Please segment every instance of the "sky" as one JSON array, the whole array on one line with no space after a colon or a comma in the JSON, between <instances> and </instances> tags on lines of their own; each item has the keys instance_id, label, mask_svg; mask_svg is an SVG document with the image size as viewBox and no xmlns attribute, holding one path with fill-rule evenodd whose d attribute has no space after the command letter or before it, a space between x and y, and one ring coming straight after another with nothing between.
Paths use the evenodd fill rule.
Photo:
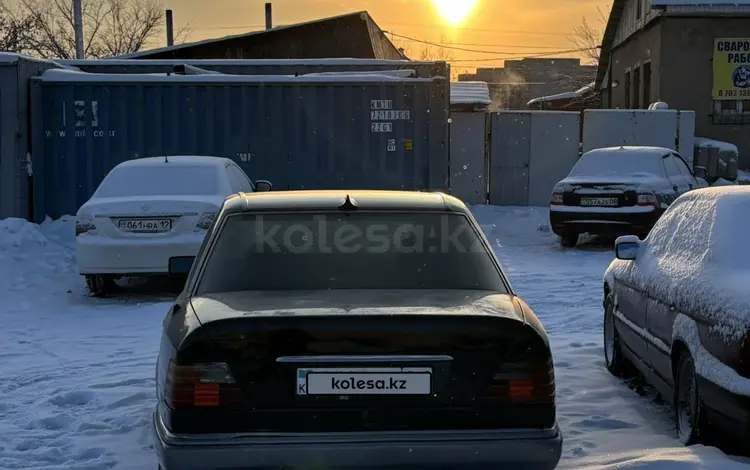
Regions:
<instances>
[{"instance_id":1,"label":"sky","mask_svg":"<svg viewBox=\"0 0 750 470\"><path fill-rule=\"evenodd\" d=\"M569 42L572 31L585 17L593 27L603 29L597 7L607 17L612 1L592 0L273 0L273 21L275 25L296 23L363 10L367 10L382 29L400 36L480 51L476 52L443 49L442 55L448 55L453 69L460 72L471 71L477 67L502 67L502 57L532 55L576 48ZM256 30L264 28L264 0L164 0L165 7L173 9L177 26L188 22L191 32L187 42ZM418 59L424 48L423 44L393 36L393 41L400 47L404 47L411 58ZM577 53L556 55L550 57L580 57ZM440 54L437 48L432 47L432 54Z\"/></svg>"}]
</instances>

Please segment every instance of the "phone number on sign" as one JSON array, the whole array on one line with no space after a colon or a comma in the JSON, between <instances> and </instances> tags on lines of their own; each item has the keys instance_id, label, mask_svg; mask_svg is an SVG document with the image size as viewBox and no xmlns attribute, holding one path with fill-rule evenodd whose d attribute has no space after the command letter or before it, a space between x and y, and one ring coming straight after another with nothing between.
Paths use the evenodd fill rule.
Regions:
<instances>
[{"instance_id":1,"label":"phone number on sign","mask_svg":"<svg viewBox=\"0 0 750 470\"><path fill-rule=\"evenodd\" d=\"M718 90L718 97L750 97L750 89L742 89L738 90L736 89L732 90L731 88L726 90Z\"/></svg>"}]
</instances>

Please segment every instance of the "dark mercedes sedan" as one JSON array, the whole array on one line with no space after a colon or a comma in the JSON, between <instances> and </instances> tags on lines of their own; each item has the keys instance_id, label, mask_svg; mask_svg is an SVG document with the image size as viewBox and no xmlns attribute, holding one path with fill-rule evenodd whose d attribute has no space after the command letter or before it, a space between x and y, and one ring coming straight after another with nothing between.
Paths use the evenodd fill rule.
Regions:
<instances>
[{"instance_id":1,"label":"dark mercedes sedan","mask_svg":"<svg viewBox=\"0 0 750 470\"><path fill-rule=\"evenodd\" d=\"M562 437L556 421L554 365L546 332L532 310L516 296L488 242L466 206L454 197L436 193L344 191L239 194L226 200L199 250L183 292L166 315L156 373L158 403L154 415L154 442L161 470L292 468L485 469L501 466L517 469L554 469L561 457Z\"/></svg>"}]
</instances>

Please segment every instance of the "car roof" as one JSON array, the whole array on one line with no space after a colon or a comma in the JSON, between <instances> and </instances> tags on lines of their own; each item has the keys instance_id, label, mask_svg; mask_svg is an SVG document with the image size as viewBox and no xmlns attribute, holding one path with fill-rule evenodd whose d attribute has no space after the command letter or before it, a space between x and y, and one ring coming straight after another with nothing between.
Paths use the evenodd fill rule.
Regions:
<instances>
[{"instance_id":1,"label":"car roof","mask_svg":"<svg viewBox=\"0 0 750 470\"><path fill-rule=\"evenodd\" d=\"M623 155L643 154L661 157L671 152L675 152L676 151L664 147L646 146L621 146L619 147L611 147L595 149L586 152L585 155L592 155L617 153Z\"/></svg>"},{"instance_id":2,"label":"car roof","mask_svg":"<svg viewBox=\"0 0 750 470\"><path fill-rule=\"evenodd\" d=\"M750 207L750 185L728 185L726 186L717 186L695 189L684 194L679 198L682 200L707 201L714 204L719 204L723 201L731 200L744 202Z\"/></svg>"},{"instance_id":3,"label":"car roof","mask_svg":"<svg viewBox=\"0 0 750 470\"><path fill-rule=\"evenodd\" d=\"M181 155L177 156L146 157L129 160L121 163L116 167L151 167L161 165L170 164L190 166L209 166L214 167L223 166L233 161L225 157L203 156L195 156Z\"/></svg>"},{"instance_id":4,"label":"car roof","mask_svg":"<svg viewBox=\"0 0 750 470\"><path fill-rule=\"evenodd\" d=\"M358 209L373 210L397 210L421 212L428 211L436 211L470 213L465 204L456 198L439 192L427 192L372 190L301 190L299 191L288 191L245 193L238 194L227 199L224 206L225 213L251 212L262 211L331 211L336 210L347 204L354 206Z\"/></svg>"}]
</instances>

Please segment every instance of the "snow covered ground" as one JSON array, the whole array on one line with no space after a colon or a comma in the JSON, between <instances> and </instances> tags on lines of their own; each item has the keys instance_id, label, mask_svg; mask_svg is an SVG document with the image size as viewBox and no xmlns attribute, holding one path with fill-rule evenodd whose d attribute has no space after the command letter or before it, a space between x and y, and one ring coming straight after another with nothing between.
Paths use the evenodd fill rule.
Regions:
<instances>
[{"instance_id":1,"label":"snow covered ground","mask_svg":"<svg viewBox=\"0 0 750 470\"><path fill-rule=\"evenodd\" d=\"M66 218L37 226L18 220L0 221L0 278L2 306L0 313L0 469L155 469L155 457L150 447L149 420L154 401L154 367L162 322L170 297L134 288L118 299L97 300L87 297L83 281L74 271L73 220ZM699 446L684 448L675 439L670 411L649 397L640 396L605 371L602 354L602 275L612 258L611 247L588 242L573 250L560 249L548 227L546 209L474 207L474 212L508 272L514 286L541 318L552 339L558 384L558 417L565 436L564 456L559 468L571 469L722 470L750 470L750 463L743 463L715 449Z\"/></svg>"}]
</instances>

